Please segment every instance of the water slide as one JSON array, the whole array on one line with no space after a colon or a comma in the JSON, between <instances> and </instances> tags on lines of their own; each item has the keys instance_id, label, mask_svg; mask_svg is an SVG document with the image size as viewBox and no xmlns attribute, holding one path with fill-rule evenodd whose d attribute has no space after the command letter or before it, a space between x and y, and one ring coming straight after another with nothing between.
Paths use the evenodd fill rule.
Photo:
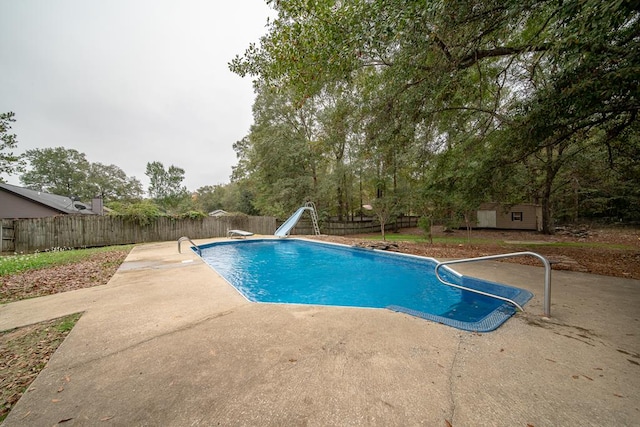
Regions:
<instances>
[{"instance_id":1,"label":"water slide","mask_svg":"<svg viewBox=\"0 0 640 427\"><path fill-rule=\"evenodd\" d=\"M312 210L312 208L306 206L300 208L289 218L275 231L274 235L280 237L287 237L292 229L293 229L300 219L305 210Z\"/></svg>"}]
</instances>

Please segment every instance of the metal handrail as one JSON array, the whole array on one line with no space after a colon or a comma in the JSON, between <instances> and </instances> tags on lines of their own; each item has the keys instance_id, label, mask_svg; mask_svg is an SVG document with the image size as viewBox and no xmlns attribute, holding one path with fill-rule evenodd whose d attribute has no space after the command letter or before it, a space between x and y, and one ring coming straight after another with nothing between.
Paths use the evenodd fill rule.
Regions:
<instances>
[{"instance_id":1,"label":"metal handrail","mask_svg":"<svg viewBox=\"0 0 640 427\"><path fill-rule=\"evenodd\" d=\"M202 253L201 250L189 237L183 236L178 239L178 249L179 253L183 253L181 251L181 245L182 241L188 241L192 244L191 245L195 247L198 254L198 255L202 257Z\"/></svg>"},{"instance_id":2,"label":"metal handrail","mask_svg":"<svg viewBox=\"0 0 640 427\"><path fill-rule=\"evenodd\" d=\"M546 258L541 255L534 252L519 252L515 253L504 254L462 259L440 262L435 266L435 274L439 281L446 285L470 291L476 293L495 298L514 304L518 308L523 311L525 310L517 303L511 300L510 299L454 284L446 281L439 276L439 268L444 265L499 259L520 256L532 256L541 260L545 267L544 305L544 314L546 317L550 317L550 303L551 281L551 264Z\"/></svg>"},{"instance_id":3,"label":"metal handrail","mask_svg":"<svg viewBox=\"0 0 640 427\"><path fill-rule=\"evenodd\" d=\"M436 276L440 282L446 285L474 293L501 300L509 303L515 306L520 310L524 312L524 308L519 304L511 299L494 294L489 293L475 289L459 285L446 281L439 276L437 269L439 266L438 264L436 267Z\"/></svg>"}]
</instances>

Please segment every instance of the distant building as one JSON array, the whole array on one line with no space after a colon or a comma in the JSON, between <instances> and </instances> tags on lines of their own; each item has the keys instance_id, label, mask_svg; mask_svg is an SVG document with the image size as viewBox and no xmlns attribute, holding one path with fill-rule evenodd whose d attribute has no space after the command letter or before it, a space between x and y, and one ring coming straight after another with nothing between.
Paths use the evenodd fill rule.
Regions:
<instances>
[{"instance_id":1,"label":"distant building","mask_svg":"<svg viewBox=\"0 0 640 427\"><path fill-rule=\"evenodd\" d=\"M8 184L0 183L0 219L40 218L58 215L71 214L76 214L91 215L102 214L102 200L96 197L90 206L82 202L73 200L69 197L57 195Z\"/></svg>"},{"instance_id":2,"label":"distant building","mask_svg":"<svg viewBox=\"0 0 640 427\"><path fill-rule=\"evenodd\" d=\"M219 217L228 215L228 212L225 211L221 209L219 209L208 213L208 216L215 217Z\"/></svg>"},{"instance_id":3,"label":"distant building","mask_svg":"<svg viewBox=\"0 0 640 427\"><path fill-rule=\"evenodd\" d=\"M532 204L527 204L505 205L498 203L483 203L477 211L477 228L509 229L516 230L529 230L542 231L542 210L540 205Z\"/></svg>"}]
</instances>

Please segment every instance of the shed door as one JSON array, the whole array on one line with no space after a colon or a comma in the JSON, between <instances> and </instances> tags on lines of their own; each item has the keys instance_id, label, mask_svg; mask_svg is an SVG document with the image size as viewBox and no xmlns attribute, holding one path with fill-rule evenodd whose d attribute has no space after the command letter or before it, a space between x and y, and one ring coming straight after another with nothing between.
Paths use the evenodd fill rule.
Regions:
<instances>
[{"instance_id":1,"label":"shed door","mask_svg":"<svg viewBox=\"0 0 640 427\"><path fill-rule=\"evenodd\" d=\"M478 228L496 228L496 211L492 210L479 210L477 212Z\"/></svg>"}]
</instances>

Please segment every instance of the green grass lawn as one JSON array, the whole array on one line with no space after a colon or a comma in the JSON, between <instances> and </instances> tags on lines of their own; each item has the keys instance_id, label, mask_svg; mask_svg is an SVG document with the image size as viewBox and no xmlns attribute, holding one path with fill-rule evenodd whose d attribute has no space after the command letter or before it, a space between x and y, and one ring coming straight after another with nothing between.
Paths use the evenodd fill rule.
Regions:
<instances>
[{"instance_id":1,"label":"green grass lawn","mask_svg":"<svg viewBox=\"0 0 640 427\"><path fill-rule=\"evenodd\" d=\"M63 265L80 261L100 252L129 250L134 246L130 245L112 246L98 248L65 250L55 250L30 254L21 254L2 256L0 258L0 276L36 269L59 265Z\"/></svg>"}]
</instances>

